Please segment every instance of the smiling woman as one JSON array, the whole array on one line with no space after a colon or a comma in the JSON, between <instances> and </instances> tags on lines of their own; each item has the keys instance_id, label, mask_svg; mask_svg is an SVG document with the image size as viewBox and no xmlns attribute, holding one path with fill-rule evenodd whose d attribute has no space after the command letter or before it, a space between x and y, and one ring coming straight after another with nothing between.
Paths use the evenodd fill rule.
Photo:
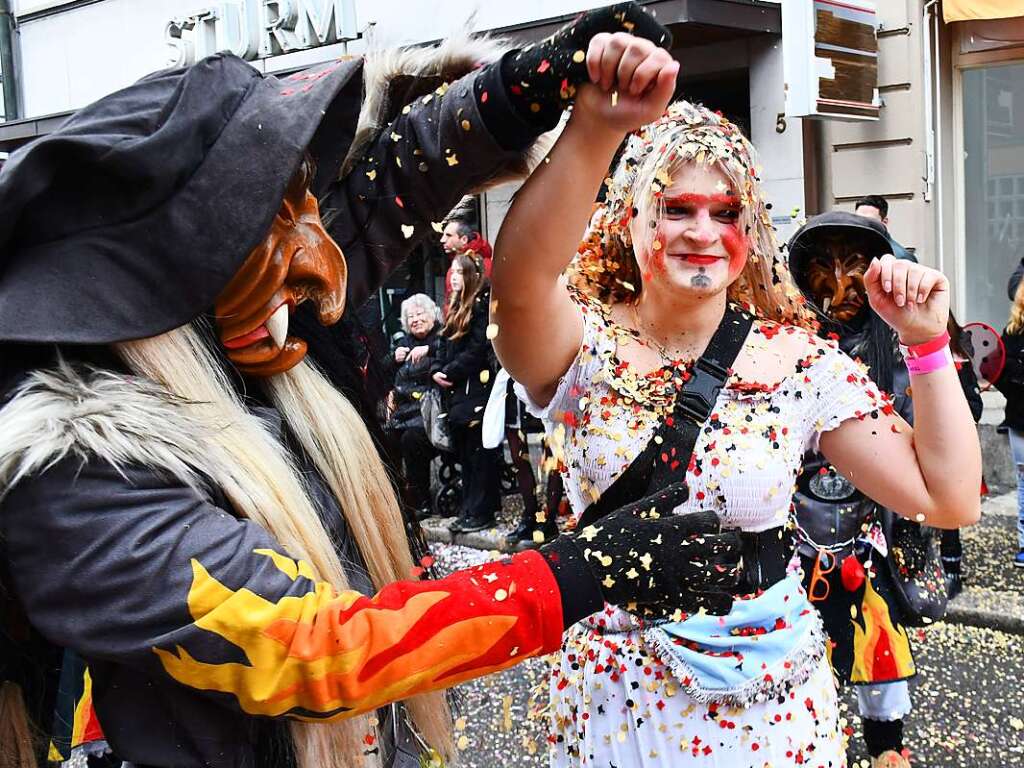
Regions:
<instances>
[{"instance_id":1,"label":"smiling woman","mask_svg":"<svg viewBox=\"0 0 1024 768\"><path fill-rule=\"evenodd\" d=\"M630 605L607 605L568 632L551 678L552 766L675 765L785 766L845 764L845 746L821 622L788 564L794 553L791 494L806 450L819 448L856 487L905 516L942 527L976 520L980 459L973 423L954 371L940 359L914 379L919 431L912 431L864 371L831 341L815 336L816 323L780 254L759 182L755 152L734 124L704 108L682 102L668 105L678 67L668 56L641 42L609 36L592 40L587 59L593 84L581 88L573 114L549 157L518 193L497 241L493 282L496 351L523 399L562 450L566 492L583 531L599 525L605 510L682 480L689 492L673 512L682 517L711 512L743 542L743 575L732 581L694 577L656 623ZM920 344L943 333L948 312L947 285L940 273L886 257L863 270L863 295L907 344ZM607 164L630 132L601 204L592 206ZM950 465L963 468L963 476L950 478ZM854 277L843 275L843 295Z\"/></svg>"}]
</instances>

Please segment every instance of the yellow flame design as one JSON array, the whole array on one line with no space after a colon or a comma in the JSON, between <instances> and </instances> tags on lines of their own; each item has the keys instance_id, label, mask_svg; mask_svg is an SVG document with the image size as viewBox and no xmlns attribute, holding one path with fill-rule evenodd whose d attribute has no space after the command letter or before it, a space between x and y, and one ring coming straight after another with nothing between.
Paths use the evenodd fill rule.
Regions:
<instances>
[{"instance_id":1,"label":"yellow flame design","mask_svg":"<svg viewBox=\"0 0 1024 768\"><path fill-rule=\"evenodd\" d=\"M389 663L368 676L363 668L368 660L398 645L430 608L451 595L444 589L416 593L396 609L372 605L343 618L339 615L364 595L350 590L337 595L328 583L314 581L314 591L273 601L244 588L234 591L213 578L202 564L192 559L193 579L187 602L196 626L223 638L244 651L248 663L199 661L180 645L173 651L153 648L164 668L174 679L193 688L233 694L242 710L252 715L279 716L290 713L302 719L344 718L374 709L382 703L440 687L444 674L486 653L518 620L513 614L472 617L436 628L427 642L410 643ZM257 550L293 581L300 577L314 580L310 565L269 550ZM492 670L478 667L443 680L444 687ZM510 659L492 669L504 668L514 660Z\"/></svg>"}]
</instances>

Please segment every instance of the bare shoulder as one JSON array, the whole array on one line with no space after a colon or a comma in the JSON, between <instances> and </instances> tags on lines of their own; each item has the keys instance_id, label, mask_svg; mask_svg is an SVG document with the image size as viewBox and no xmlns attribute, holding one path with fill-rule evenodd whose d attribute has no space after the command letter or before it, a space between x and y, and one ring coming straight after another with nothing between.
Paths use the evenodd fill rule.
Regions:
<instances>
[{"instance_id":1,"label":"bare shoulder","mask_svg":"<svg viewBox=\"0 0 1024 768\"><path fill-rule=\"evenodd\" d=\"M800 369L807 366L816 358L835 346L834 342L819 337L805 328L761 320L756 320L744 348L734 366L736 378L743 382L773 386Z\"/></svg>"}]
</instances>

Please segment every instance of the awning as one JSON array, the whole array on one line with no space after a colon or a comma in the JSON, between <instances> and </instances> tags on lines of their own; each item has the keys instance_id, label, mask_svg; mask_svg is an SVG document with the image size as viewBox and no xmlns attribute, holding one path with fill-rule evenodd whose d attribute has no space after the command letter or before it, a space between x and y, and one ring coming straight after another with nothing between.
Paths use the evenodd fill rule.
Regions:
<instances>
[{"instance_id":1,"label":"awning","mask_svg":"<svg viewBox=\"0 0 1024 768\"><path fill-rule=\"evenodd\" d=\"M1024 0L943 0L943 8L944 18L947 23L959 21L1024 17Z\"/></svg>"}]
</instances>

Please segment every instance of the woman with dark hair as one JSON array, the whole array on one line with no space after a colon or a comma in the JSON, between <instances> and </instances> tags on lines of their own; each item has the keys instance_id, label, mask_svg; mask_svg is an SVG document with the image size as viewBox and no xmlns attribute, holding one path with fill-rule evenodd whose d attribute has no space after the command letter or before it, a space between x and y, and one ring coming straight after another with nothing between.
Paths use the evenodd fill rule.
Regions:
<instances>
[{"instance_id":1,"label":"woman with dark hair","mask_svg":"<svg viewBox=\"0 0 1024 768\"><path fill-rule=\"evenodd\" d=\"M463 532L477 531L494 525L496 512L500 506L498 449L485 449L482 444L482 418L490 390L493 352L487 334L490 291L481 264L464 252L454 258L450 274L452 287L436 359L431 369L433 381L446 393L446 411L456 455L461 466L463 505L461 514L451 525L452 531Z\"/></svg>"}]
</instances>

